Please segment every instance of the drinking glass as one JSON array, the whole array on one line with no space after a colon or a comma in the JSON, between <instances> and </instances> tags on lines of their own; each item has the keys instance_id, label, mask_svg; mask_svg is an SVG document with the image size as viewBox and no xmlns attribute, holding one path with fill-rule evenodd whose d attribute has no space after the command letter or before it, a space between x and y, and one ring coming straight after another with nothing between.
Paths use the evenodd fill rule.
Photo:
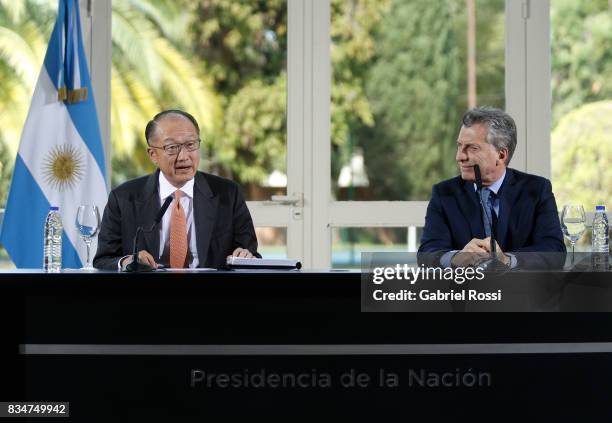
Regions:
<instances>
[{"instance_id":1,"label":"drinking glass","mask_svg":"<svg viewBox=\"0 0 612 423\"><path fill-rule=\"evenodd\" d=\"M572 266L574 263L574 252L576 243L586 230L586 215L583 206L578 204L570 204L563 207L561 218L562 231L571 244L572 248Z\"/></svg>"},{"instance_id":2,"label":"drinking glass","mask_svg":"<svg viewBox=\"0 0 612 423\"><path fill-rule=\"evenodd\" d=\"M85 265L81 270L92 270L94 269L90 260L90 249L93 237L98 233L100 225L100 215L97 206L93 205L82 205L78 207L76 218L76 227L87 248L87 259Z\"/></svg>"}]
</instances>

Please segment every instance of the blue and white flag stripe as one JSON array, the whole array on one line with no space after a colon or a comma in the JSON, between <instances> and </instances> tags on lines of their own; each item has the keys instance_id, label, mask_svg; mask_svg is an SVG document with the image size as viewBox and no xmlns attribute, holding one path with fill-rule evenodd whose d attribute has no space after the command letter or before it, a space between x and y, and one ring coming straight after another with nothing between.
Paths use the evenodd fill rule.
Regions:
<instances>
[{"instance_id":1,"label":"blue and white flag stripe","mask_svg":"<svg viewBox=\"0 0 612 423\"><path fill-rule=\"evenodd\" d=\"M77 206L84 204L97 205L101 213L107 201L106 166L92 89L83 46L79 15L78 0L60 0L58 16L24 126L2 227L1 241L17 268L41 268L43 258L43 240L44 220L50 206L59 206L64 228L64 235L62 264L64 268L78 268L85 262L85 245L79 238L75 225ZM94 242L92 253L96 251Z\"/></svg>"}]
</instances>

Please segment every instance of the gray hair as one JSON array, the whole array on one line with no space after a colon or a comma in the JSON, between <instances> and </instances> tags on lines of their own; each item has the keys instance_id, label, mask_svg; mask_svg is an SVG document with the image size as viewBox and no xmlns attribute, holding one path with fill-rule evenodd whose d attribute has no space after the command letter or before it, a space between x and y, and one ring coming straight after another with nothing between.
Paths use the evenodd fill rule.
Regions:
<instances>
[{"instance_id":1,"label":"gray hair","mask_svg":"<svg viewBox=\"0 0 612 423\"><path fill-rule=\"evenodd\" d=\"M505 165L508 166L515 150L517 142L516 125L512 117L502 110L490 107L477 107L467 111L462 119L464 127L470 127L475 124L484 124L487 128L487 132L486 141L495 147L498 152L504 149L508 149L508 156Z\"/></svg>"}]
</instances>

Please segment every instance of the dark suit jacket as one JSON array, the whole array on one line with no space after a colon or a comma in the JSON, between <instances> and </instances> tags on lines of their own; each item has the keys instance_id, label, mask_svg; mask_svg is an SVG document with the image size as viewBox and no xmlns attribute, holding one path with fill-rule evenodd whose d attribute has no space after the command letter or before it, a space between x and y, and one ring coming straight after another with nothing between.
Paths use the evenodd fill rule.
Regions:
<instances>
[{"instance_id":1,"label":"dark suit jacket","mask_svg":"<svg viewBox=\"0 0 612 423\"><path fill-rule=\"evenodd\" d=\"M566 250L563 240L557 208L550 182L544 178L507 168L505 178L499 192L500 206L496 238L503 252L512 252L524 257L531 255L522 253L544 252L565 254ZM444 253L451 250L460 250L474 238L485 238L481 207L472 182L465 181L458 176L433 186L431 199L427 209L425 226L423 231L419 253L431 253L428 260L421 260L434 265Z\"/></svg>"},{"instance_id":2,"label":"dark suit jacket","mask_svg":"<svg viewBox=\"0 0 612 423\"><path fill-rule=\"evenodd\" d=\"M238 185L234 182L220 177L197 171L194 183L194 218L199 267L220 267L224 265L226 257L237 247L245 248L257 255L257 241L251 217ZM152 174L129 181L111 191L105 208L98 240L97 252L93 263L96 268L116 270L120 258L133 252L133 241L137 227L150 228L161 206L158 190L159 170ZM150 233L143 233L137 250L145 249L157 259L159 255L159 226Z\"/></svg>"}]
</instances>

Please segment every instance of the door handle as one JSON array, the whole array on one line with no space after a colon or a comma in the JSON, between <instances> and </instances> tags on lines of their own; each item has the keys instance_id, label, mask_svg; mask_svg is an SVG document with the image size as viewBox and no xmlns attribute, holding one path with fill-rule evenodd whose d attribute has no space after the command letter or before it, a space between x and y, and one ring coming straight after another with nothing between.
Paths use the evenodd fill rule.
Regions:
<instances>
[{"instance_id":1,"label":"door handle","mask_svg":"<svg viewBox=\"0 0 612 423\"><path fill-rule=\"evenodd\" d=\"M264 204L273 205L288 205L296 207L303 207L303 194L295 194L291 196L285 195L272 195L269 201L265 201Z\"/></svg>"}]
</instances>

